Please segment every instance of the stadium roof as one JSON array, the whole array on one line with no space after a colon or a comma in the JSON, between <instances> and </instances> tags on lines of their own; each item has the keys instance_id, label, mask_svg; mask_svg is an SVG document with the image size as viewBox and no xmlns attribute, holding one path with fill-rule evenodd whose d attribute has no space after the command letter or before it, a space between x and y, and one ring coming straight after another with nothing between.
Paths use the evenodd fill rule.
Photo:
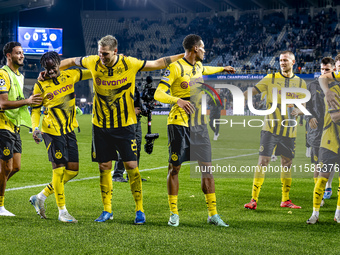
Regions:
<instances>
[{"instance_id":1,"label":"stadium roof","mask_svg":"<svg viewBox=\"0 0 340 255\"><path fill-rule=\"evenodd\" d=\"M39 8L46 7L50 7L54 4L54 0L0 0L0 14L5 13L16 12L25 10L29 10Z\"/></svg>"},{"instance_id":2,"label":"stadium roof","mask_svg":"<svg viewBox=\"0 0 340 255\"><path fill-rule=\"evenodd\" d=\"M150 8L154 7L163 12L170 12L174 8L178 8L188 12L197 12L198 9L202 11L213 11L236 10L243 11L247 10L266 9L281 9L286 7L291 8L323 7L335 6L340 4L340 0L318 1L320 0L277 0L273 1L269 0L197 0L105 0L107 1L99 0L82 0L84 4L89 3L93 6L100 6L94 2L100 2L107 7L114 5L116 10L127 10L145 8Z\"/></svg>"},{"instance_id":3,"label":"stadium roof","mask_svg":"<svg viewBox=\"0 0 340 255\"><path fill-rule=\"evenodd\" d=\"M77 2L79 7L84 10L108 10L112 11L149 10L157 10L165 13L178 12L193 12L228 11L238 10L241 11L262 9L266 10L271 9L281 9L286 7L291 8L325 7L340 5L340 0L330 0L326 1L312 0L273 0L220 0L71 0ZM66 4L70 2L63 0L0 0L0 14L5 13L15 12L36 9L36 8L49 7L56 4Z\"/></svg>"}]
</instances>

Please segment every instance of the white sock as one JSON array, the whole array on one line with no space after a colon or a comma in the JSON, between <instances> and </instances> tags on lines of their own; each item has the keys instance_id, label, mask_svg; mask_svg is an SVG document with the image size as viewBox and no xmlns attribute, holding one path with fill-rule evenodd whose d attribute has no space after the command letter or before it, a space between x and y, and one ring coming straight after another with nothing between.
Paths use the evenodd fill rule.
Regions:
<instances>
[{"instance_id":1,"label":"white sock","mask_svg":"<svg viewBox=\"0 0 340 255\"><path fill-rule=\"evenodd\" d=\"M319 211L313 211L312 216L320 217L319 216Z\"/></svg>"},{"instance_id":2,"label":"white sock","mask_svg":"<svg viewBox=\"0 0 340 255\"><path fill-rule=\"evenodd\" d=\"M44 195L42 191L37 195L38 200L39 199L45 201L47 197Z\"/></svg>"},{"instance_id":3,"label":"white sock","mask_svg":"<svg viewBox=\"0 0 340 255\"><path fill-rule=\"evenodd\" d=\"M59 209L59 215L60 215L65 212L67 212L67 210L65 206L64 209Z\"/></svg>"},{"instance_id":4,"label":"white sock","mask_svg":"<svg viewBox=\"0 0 340 255\"><path fill-rule=\"evenodd\" d=\"M330 188L332 188L332 183L335 172L336 171L332 171L330 174L330 175L326 184L326 185L325 189Z\"/></svg>"},{"instance_id":5,"label":"white sock","mask_svg":"<svg viewBox=\"0 0 340 255\"><path fill-rule=\"evenodd\" d=\"M340 216L340 210L338 209L336 209L335 214L336 215Z\"/></svg>"}]
</instances>

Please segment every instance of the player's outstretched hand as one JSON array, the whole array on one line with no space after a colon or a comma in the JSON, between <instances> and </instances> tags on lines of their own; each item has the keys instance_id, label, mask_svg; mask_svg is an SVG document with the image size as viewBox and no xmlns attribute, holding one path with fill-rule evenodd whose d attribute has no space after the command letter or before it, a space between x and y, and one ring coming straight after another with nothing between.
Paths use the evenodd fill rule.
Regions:
<instances>
[{"instance_id":1,"label":"player's outstretched hand","mask_svg":"<svg viewBox=\"0 0 340 255\"><path fill-rule=\"evenodd\" d=\"M31 95L28 99L29 104L32 105L40 105L42 103L43 97L42 99L41 94L34 94L36 95Z\"/></svg>"},{"instance_id":2,"label":"player's outstretched hand","mask_svg":"<svg viewBox=\"0 0 340 255\"><path fill-rule=\"evenodd\" d=\"M339 95L336 93L332 91L328 90L325 94L325 96L327 103L329 107L329 108L334 109L338 109L340 106L339 101L338 103L338 99L340 99Z\"/></svg>"},{"instance_id":3,"label":"player's outstretched hand","mask_svg":"<svg viewBox=\"0 0 340 255\"><path fill-rule=\"evenodd\" d=\"M313 129L317 129L317 126L318 122L316 118L311 118L309 121L309 126Z\"/></svg>"},{"instance_id":4,"label":"player's outstretched hand","mask_svg":"<svg viewBox=\"0 0 340 255\"><path fill-rule=\"evenodd\" d=\"M224 72L225 71L229 74L234 74L236 71L233 67L229 66L225 66L224 68Z\"/></svg>"},{"instance_id":5,"label":"player's outstretched hand","mask_svg":"<svg viewBox=\"0 0 340 255\"><path fill-rule=\"evenodd\" d=\"M302 115L303 113L300 109L296 108L295 107L291 113L292 116L297 117L298 115Z\"/></svg>"},{"instance_id":6,"label":"player's outstretched hand","mask_svg":"<svg viewBox=\"0 0 340 255\"><path fill-rule=\"evenodd\" d=\"M188 101L181 99L180 98L177 102L178 106L182 108L187 114L191 114L195 112L195 108L193 104L192 104Z\"/></svg>"},{"instance_id":7,"label":"player's outstretched hand","mask_svg":"<svg viewBox=\"0 0 340 255\"><path fill-rule=\"evenodd\" d=\"M46 71L43 71L39 73L38 80L40 81L44 81L46 78Z\"/></svg>"}]
</instances>

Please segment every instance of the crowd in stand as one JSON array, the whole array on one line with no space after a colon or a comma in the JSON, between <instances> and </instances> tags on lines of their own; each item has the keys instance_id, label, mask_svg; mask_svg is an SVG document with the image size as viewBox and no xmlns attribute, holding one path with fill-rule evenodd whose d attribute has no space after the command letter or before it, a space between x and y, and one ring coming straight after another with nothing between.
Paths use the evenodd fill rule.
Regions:
<instances>
[{"instance_id":1,"label":"crowd in stand","mask_svg":"<svg viewBox=\"0 0 340 255\"><path fill-rule=\"evenodd\" d=\"M156 30L155 37L158 42L149 44L149 52L144 52L138 48L134 49L134 45L136 41L145 41L145 36L142 31L147 31L150 26L159 21L144 19L145 20L133 19L123 19L119 22L128 22L134 26L140 26L141 33L137 33L132 35L128 35L127 30L120 35L117 35L121 52L132 52L134 56L153 60L157 58L159 54L164 55L179 53L183 51L182 47L180 44L175 52L169 52L169 48L165 46L167 42L171 43L176 39L188 34L193 33L199 34L204 40L206 51L206 56L205 63L208 63L218 56L222 56L222 60L217 65L231 65L237 67L244 72L249 72L253 70L260 71L277 70L279 67L277 59L274 63L262 62L264 57L269 56L278 56L280 51L287 50L293 51L296 55L297 64L295 70L302 71L306 70L305 63L309 63L308 69L316 69L319 65L318 61L325 55L336 55L336 50L339 43L337 40L332 40L335 36L340 35L340 30L336 26L338 21L336 11L331 8L323 10L312 18L305 10L299 11L285 19L282 12L277 12L265 15L261 20L258 14L254 13L243 14L238 20L231 16L223 16L216 14L211 17L197 17L191 20L184 16L175 17L166 21L166 25L174 29L175 32L173 37L168 38L163 35L162 31ZM250 62L250 57L257 53L257 57ZM280 39L279 34L283 34Z\"/></svg>"}]
</instances>

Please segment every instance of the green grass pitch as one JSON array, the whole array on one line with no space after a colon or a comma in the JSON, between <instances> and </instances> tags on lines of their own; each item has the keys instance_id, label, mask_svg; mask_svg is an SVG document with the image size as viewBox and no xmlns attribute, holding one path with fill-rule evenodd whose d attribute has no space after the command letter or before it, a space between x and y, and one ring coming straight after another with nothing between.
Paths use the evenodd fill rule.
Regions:
<instances>
[{"instance_id":1,"label":"green grass pitch","mask_svg":"<svg viewBox=\"0 0 340 255\"><path fill-rule=\"evenodd\" d=\"M293 173L293 181L290 196L294 203L303 207L299 210L280 208L281 194L281 185L278 173L268 174L261 191L257 211L247 210L242 207L251 199L252 174L238 175L234 173L224 173L215 177L218 213L230 224L230 228L222 228L207 224L207 211L199 179L191 177L189 163L183 166L180 173L179 211L180 217L180 227L174 228L167 226L169 214L166 182L168 153L167 149L166 116L153 116L152 131L160 133L160 138L155 141L154 151L151 156L142 151L140 167L142 177L149 181L143 183L144 205L147 221L143 226L133 226L134 212L134 204L128 183L113 183L113 202L114 220L103 223L93 222L103 210L99 188L99 173L97 164L91 162L90 156L91 146L91 122L89 114L78 117L82 133L77 134L80 156L80 172L76 179L65 186L66 202L68 210L80 222L76 224L61 223L57 220L58 214L54 196L49 197L46 203L48 220L43 220L38 217L29 202L30 196L41 191L43 185L51 181L52 176L51 165L48 161L45 146L35 144L27 129L22 129L23 150L21 171L8 182L5 203L6 209L14 213L17 217L0 217L0 254L231 254L337 254L339 241L337 236L340 232L340 225L333 221L337 198L336 191L338 180L337 175L333 184L333 196L320 211L320 222L315 225L308 225L304 222L310 217L312 210L312 196L314 184L311 173ZM214 163L230 165L237 167L257 165L260 128L255 128L224 125L218 141L212 141L213 158L219 158ZM298 167L311 162L305 156L305 128L299 126L296 147L296 157L292 163ZM252 117L234 116L227 118L240 121ZM143 134L146 134L146 121L143 117ZM273 165L279 165L278 161Z\"/></svg>"}]
</instances>

